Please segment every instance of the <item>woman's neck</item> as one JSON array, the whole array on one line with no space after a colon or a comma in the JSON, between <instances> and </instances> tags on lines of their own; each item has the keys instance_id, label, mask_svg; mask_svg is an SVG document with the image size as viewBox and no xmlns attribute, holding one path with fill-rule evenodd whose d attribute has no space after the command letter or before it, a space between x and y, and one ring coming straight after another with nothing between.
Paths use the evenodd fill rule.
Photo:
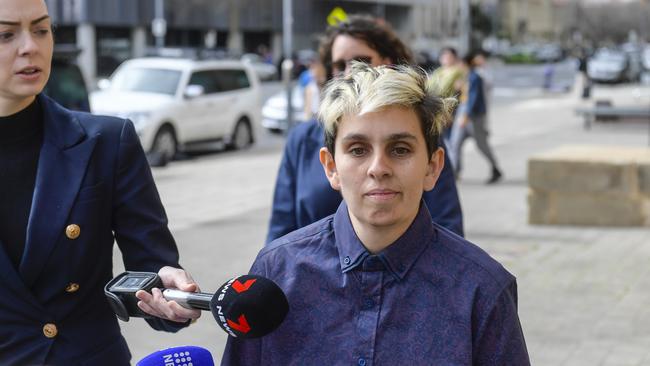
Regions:
<instances>
[{"instance_id":1,"label":"woman's neck","mask_svg":"<svg viewBox=\"0 0 650 366\"><path fill-rule=\"evenodd\" d=\"M372 254L377 254L392 244L404 234L408 229L417 215L417 211L406 219L389 226L376 226L368 223L364 223L357 219L352 213L348 211L352 225L357 236L365 248Z\"/></svg>"},{"instance_id":2,"label":"woman's neck","mask_svg":"<svg viewBox=\"0 0 650 366\"><path fill-rule=\"evenodd\" d=\"M4 117L12 115L17 113L26 108L35 100L36 96L31 96L26 98L18 100L12 99L4 99L0 98L0 117Z\"/></svg>"}]
</instances>

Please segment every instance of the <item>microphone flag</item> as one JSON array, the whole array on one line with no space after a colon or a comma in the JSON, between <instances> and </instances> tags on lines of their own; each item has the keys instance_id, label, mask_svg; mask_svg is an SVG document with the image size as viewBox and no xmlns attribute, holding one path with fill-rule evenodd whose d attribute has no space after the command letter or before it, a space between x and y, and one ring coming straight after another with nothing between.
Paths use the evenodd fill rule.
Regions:
<instances>
[{"instance_id":1,"label":"microphone flag","mask_svg":"<svg viewBox=\"0 0 650 366\"><path fill-rule=\"evenodd\" d=\"M214 362L211 354L207 349L195 346L179 346L157 351L147 356L138 362L135 366L214 366Z\"/></svg>"}]
</instances>

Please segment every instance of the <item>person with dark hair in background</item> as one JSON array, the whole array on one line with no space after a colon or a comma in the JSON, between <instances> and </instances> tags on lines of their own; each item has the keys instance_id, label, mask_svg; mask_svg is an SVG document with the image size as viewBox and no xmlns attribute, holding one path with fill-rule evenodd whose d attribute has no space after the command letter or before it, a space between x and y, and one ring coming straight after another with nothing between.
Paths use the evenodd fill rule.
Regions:
<instances>
[{"instance_id":1,"label":"person with dark hair in background","mask_svg":"<svg viewBox=\"0 0 650 366\"><path fill-rule=\"evenodd\" d=\"M342 198L339 192L331 189L323 173L318 157L318 151L324 144L324 131L315 119L298 125L289 133L276 182L270 223L267 239L267 243L292 231L310 224L335 212ZM344 75L353 61L362 62L374 66L393 64L412 64L413 60L410 50L403 44L389 25L371 16L353 15L346 21L328 28L325 36L320 45L320 56L329 78ZM445 153L446 164L436 187L423 195L433 220L437 223L459 235L463 235L462 213L451 165Z\"/></svg>"},{"instance_id":2,"label":"person with dark hair in background","mask_svg":"<svg viewBox=\"0 0 650 366\"><path fill-rule=\"evenodd\" d=\"M493 152L488 142L487 115L487 104L484 83L482 78L476 69L477 64L476 61L480 54L472 52L463 58L463 62L468 71L468 76L460 97L461 102L458 108L456 117L453 124L450 141L450 156L456 176L459 177L462 167L462 147L465 140L469 135L473 137L479 150L489 162L491 167L491 174L486 183L491 184L498 182L502 177L502 173L499 167Z\"/></svg>"},{"instance_id":3,"label":"person with dark hair in background","mask_svg":"<svg viewBox=\"0 0 650 366\"><path fill-rule=\"evenodd\" d=\"M357 61L345 77L333 79L326 87L319 111L325 134L325 146L318 151L321 166L331 187L341 192L343 199L335 213L272 242L261 250L251 268L251 274L261 275L275 281L287 296L290 309L282 325L260 340L229 337L221 364L225 366L292 365L472 365L480 366L531 365L517 312L517 287L515 278L480 248L436 224L429 213L422 193L433 189L444 166L444 156L439 137L455 99L440 98L424 72L405 65L375 67Z\"/></svg>"},{"instance_id":4,"label":"person with dark hair in background","mask_svg":"<svg viewBox=\"0 0 650 366\"><path fill-rule=\"evenodd\" d=\"M167 219L143 151L132 123L122 119L103 117L67 110L41 93L50 75L53 46L51 21L44 0L0 0L0 299L0 365L124 365L129 364L131 356L115 315L106 298L102 288L112 277L114 240L118 244L127 270L158 272L165 286L188 291L199 291L188 273L179 268L177 247L167 227ZM199 310L187 310L174 302L167 302L157 288L151 294L141 291L136 294L141 310L161 319L146 319L153 328L175 332L200 316Z\"/></svg>"}]
</instances>

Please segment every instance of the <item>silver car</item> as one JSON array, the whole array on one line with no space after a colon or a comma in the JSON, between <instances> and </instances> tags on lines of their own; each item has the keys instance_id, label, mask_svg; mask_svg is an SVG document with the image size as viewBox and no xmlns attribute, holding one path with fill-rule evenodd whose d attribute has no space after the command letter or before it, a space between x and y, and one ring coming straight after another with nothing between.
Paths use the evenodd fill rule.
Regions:
<instances>
[{"instance_id":1,"label":"silver car","mask_svg":"<svg viewBox=\"0 0 650 366\"><path fill-rule=\"evenodd\" d=\"M93 93L90 99L92 109L95 113L130 118L133 122L143 147L148 154L163 163L173 158L178 150L202 149L211 146L215 143L235 149L245 148L254 142L253 131L259 120L260 90L258 78L251 67L239 61L211 61L165 58L143 58L126 61L115 71L106 90Z\"/></svg>"},{"instance_id":2,"label":"silver car","mask_svg":"<svg viewBox=\"0 0 650 366\"><path fill-rule=\"evenodd\" d=\"M617 82L632 81L637 79L639 75L635 75L635 71L631 66L629 56L625 53L620 51L608 49L599 49L588 62L587 69L587 73L590 79L599 82Z\"/></svg>"},{"instance_id":3,"label":"silver car","mask_svg":"<svg viewBox=\"0 0 650 366\"><path fill-rule=\"evenodd\" d=\"M262 107L262 126L271 131L272 132L282 132L288 129L289 125L287 119L287 98L286 91L282 90L269 98ZM292 90L292 96L293 118L294 122L302 122L304 113L304 89L299 86L295 86Z\"/></svg>"}]
</instances>

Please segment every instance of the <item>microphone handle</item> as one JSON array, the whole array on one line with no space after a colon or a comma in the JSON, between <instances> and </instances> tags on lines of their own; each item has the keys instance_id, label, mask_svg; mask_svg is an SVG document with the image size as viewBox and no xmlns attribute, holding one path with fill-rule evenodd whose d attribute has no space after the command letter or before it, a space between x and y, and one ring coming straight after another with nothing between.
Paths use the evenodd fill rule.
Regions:
<instances>
[{"instance_id":1,"label":"microphone handle","mask_svg":"<svg viewBox=\"0 0 650 366\"><path fill-rule=\"evenodd\" d=\"M207 293L191 293L178 290L168 289L164 289L162 293L164 298L169 301L176 301L180 305L186 308L190 309L194 309L205 310L210 311L210 304L213 294Z\"/></svg>"}]
</instances>

